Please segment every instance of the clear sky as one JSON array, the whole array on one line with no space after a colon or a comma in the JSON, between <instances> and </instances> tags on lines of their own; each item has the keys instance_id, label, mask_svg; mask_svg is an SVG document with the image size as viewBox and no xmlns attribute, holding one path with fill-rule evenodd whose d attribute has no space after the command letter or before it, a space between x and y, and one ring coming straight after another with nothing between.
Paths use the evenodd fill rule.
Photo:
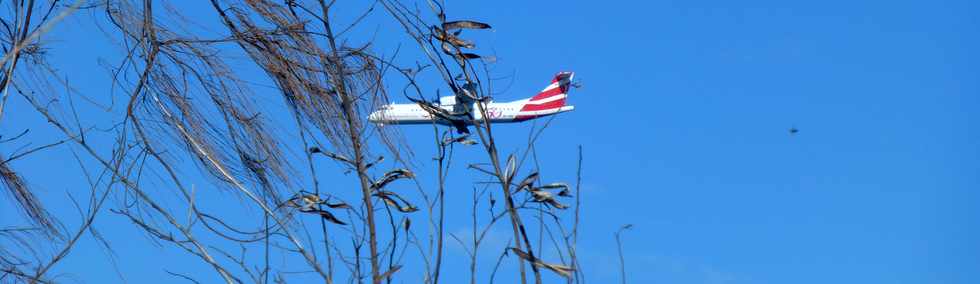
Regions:
<instances>
[{"instance_id":1,"label":"clear sky","mask_svg":"<svg viewBox=\"0 0 980 284\"><path fill-rule=\"evenodd\" d=\"M574 181L577 145L584 147L581 253L588 283L608 283L619 278L613 232L623 224L635 225L623 235L627 273L632 283L980 283L980 132L977 112L980 106L980 4L975 1L751 1L459 1L448 4L448 17L473 19L493 24L493 30L469 33L484 54L496 53L495 75L503 78L496 99L504 101L534 95L558 71L573 71L583 87L572 90L569 101L577 110L557 117L536 145L545 181ZM105 47L105 35L91 24L99 12L82 12L70 18L46 39L51 44L50 57L89 97L108 92L107 73L97 60L118 64L122 52ZM117 264L128 280L169 279L163 268L213 278L213 272L202 264L173 264L170 258L194 260L179 251L159 247L121 216L104 211L96 225L116 245ZM78 179L69 147L61 147L15 164L43 195L61 197L72 187L65 181ZM478 147L458 149L451 186L447 232L467 232L472 178L480 176L465 169L466 164L486 161ZM118 282L112 267L91 236L84 237L82 246L54 271L88 283ZM16 96L0 124L0 134L19 133L29 124L36 145L59 138ZM427 126L407 126L400 129L415 152L421 179L431 181L432 129ZM404 50L415 48L380 8L358 32L382 39L378 50L401 43ZM521 149L532 123L499 126L497 133L503 152ZM465 261L453 261L444 269L450 284L469 279ZM14 224L19 217L7 201L0 201L0 225ZM186 7L185 12L202 18L214 16L208 5ZM283 104L280 94L258 92L258 101ZM68 200L50 205L55 212L74 213ZM462 260L463 250L450 241L448 257ZM197 191L214 191L204 179L198 179ZM344 184L353 184L353 176L332 176ZM412 66L411 51L405 51L400 61ZM72 170L51 171L52 165L73 166ZM251 81L268 81L257 71ZM491 260L500 252L483 251ZM357 17L353 12L340 20Z\"/></svg>"}]
</instances>

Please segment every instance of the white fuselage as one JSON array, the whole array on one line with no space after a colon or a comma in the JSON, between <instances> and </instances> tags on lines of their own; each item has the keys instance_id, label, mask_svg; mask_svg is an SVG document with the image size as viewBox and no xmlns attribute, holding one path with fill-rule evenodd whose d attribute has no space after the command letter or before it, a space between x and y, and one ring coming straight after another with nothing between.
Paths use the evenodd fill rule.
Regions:
<instances>
[{"instance_id":1,"label":"white fuselage","mask_svg":"<svg viewBox=\"0 0 980 284\"><path fill-rule=\"evenodd\" d=\"M451 103L445 104L454 100L444 97L438 107L445 110L449 113L453 113L451 119L465 121L470 126L476 121L482 122L486 119L493 123L502 123L517 122L574 110L574 106L563 106L551 109L533 111L521 110L527 103L528 99L505 103L499 103L491 102L485 103L485 117L478 107L478 102L472 104L470 108L472 115L472 119L460 110L459 106ZM435 117L417 104L389 104L376 111L369 116L370 122L385 124L430 124L434 122L439 124L452 125L449 121Z\"/></svg>"}]
</instances>

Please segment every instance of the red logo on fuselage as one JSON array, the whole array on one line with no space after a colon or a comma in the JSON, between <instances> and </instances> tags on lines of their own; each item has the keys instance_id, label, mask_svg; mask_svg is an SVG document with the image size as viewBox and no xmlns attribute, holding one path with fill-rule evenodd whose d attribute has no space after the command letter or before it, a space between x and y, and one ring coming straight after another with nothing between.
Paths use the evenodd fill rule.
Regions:
<instances>
[{"instance_id":1,"label":"red logo on fuselage","mask_svg":"<svg viewBox=\"0 0 980 284\"><path fill-rule=\"evenodd\" d=\"M487 114L489 118L493 119L502 117L502 110L495 108L491 108L487 110Z\"/></svg>"}]
</instances>

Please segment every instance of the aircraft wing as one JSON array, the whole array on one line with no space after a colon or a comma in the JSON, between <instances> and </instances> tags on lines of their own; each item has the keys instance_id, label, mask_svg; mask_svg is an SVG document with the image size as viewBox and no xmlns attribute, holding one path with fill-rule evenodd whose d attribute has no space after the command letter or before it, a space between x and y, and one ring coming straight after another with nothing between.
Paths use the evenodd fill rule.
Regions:
<instances>
[{"instance_id":1,"label":"aircraft wing","mask_svg":"<svg viewBox=\"0 0 980 284\"><path fill-rule=\"evenodd\" d=\"M460 90L459 88L455 93L455 98L454 113L464 113L470 117L472 104L479 99L477 95L477 84L470 82L465 83Z\"/></svg>"},{"instance_id":2,"label":"aircraft wing","mask_svg":"<svg viewBox=\"0 0 980 284\"><path fill-rule=\"evenodd\" d=\"M425 101L408 98L412 101L416 103L424 110L434 117L447 121L457 129L457 133L465 134L469 134L466 122L462 119L456 117L444 109L433 105L430 103Z\"/></svg>"},{"instance_id":3,"label":"aircraft wing","mask_svg":"<svg viewBox=\"0 0 980 284\"><path fill-rule=\"evenodd\" d=\"M466 82L462 87L456 94L457 102L464 103L472 103L478 100L478 85L472 82Z\"/></svg>"}]
</instances>

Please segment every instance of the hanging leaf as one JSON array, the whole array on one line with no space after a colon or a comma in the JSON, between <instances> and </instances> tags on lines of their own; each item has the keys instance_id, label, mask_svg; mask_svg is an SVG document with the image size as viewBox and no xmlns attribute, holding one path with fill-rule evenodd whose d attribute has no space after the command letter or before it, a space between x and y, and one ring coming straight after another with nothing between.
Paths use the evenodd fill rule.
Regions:
<instances>
[{"instance_id":1,"label":"hanging leaf","mask_svg":"<svg viewBox=\"0 0 980 284\"><path fill-rule=\"evenodd\" d=\"M336 218L333 214L328 211L315 208L311 206L302 206L297 209L301 212L311 214L317 214L322 218L333 223L341 225L346 225L346 223ZM295 205L296 204L292 200L288 203Z\"/></svg>"},{"instance_id":2,"label":"hanging leaf","mask_svg":"<svg viewBox=\"0 0 980 284\"><path fill-rule=\"evenodd\" d=\"M450 44L444 42L441 46L444 53L453 57L459 60L477 59L482 57L480 55L471 53L459 52L453 49Z\"/></svg>"},{"instance_id":3,"label":"hanging leaf","mask_svg":"<svg viewBox=\"0 0 980 284\"><path fill-rule=\"evenodd\" d=\"M531 263L536 266L544 268L552 271L566 278L570 278L572 273L574 269L568 266L556 264L552 264L546 263L535 257L517 248L511 247L510 249L517 255L521 258Z\"/></svg>"},{"instance_id":4,"label":"hanging leaf","mask_svg":"<svg viewBox=\"0 0 980 284\"><path fill-rule=\"evenodd\" d=\"M376 190L382 188L392 181L402 178L413 178L414 176L412 172L406 169L396 169L386 173L383 177L371 184L371 189Z\"/></svg>"},{"instance_id":5,"label":"hanging leaf","mask_svg":"<svg viewBox=\"0 0 980 284\"><path fill-rule=\"evenodd\" d=\"M327 206L334 209L349 209L353 208L349 205L343 202L338 202L340 203L326 203Z\"/></svg>"},{"instance_id":6,"label":"hanging leaf","mask_svg":"<svg viewBox=\"0 0 980 284\"><path fill-rule=\"evenodd\" d=\"M513 154L510 154L507 160L506 167L505 165L504 178L505 182L507 182L511 181L513 177L516 172L517 165L516 163L516 159Z\"/></svg>"},{"instance_id":7,"label":"hanging leaf","mask_svg":"<svg viewBox=\"0 0 980 284\"><path fill-rule=\"evenodd\" d=\"M325 151L317 147L311 147L310 152L313 153L320 153L335 160L336 160L350 164L354 164L354 162L346 157L345 157L341 155Z\"/></svg>"},{"instance_id":8,"label":"hanging leaf","mask_svg":"<svg viewBox=\"0 0 980 284\"><path fill-rule=\"evenodd\" d=\"M302 201L303 201L305 205L311 205L320 204L324 203L324 199L323 201L318 195L310 194L305 194L300 197Z\"/></svg>"},{"instance_id":9,"label":"hanging leaf","mask_svg":"<svg viewBox=\"0 0 980 284\"><path fill-rule=\"evenodd\" d=\"M457 47L466 48L472 49L476 47L473 43L458 37L455 34L447 33L443 30L433 26L433 36L437 39L445 43L447 43Z\"/></svg>"},{"instance_id":10,"label":"hanging leaf","mask_svg":"<svg viewBox=\"0 0 980 284\"><path fill-rule=\"evenodd\" d=\"M466 53L464 52L457 55L457 59L461 57L465 59L477 59L481 58L481 56L477 54L471 53Z\"/></svg>"},{"instance_id":11,"label":"hanging leaf","mask_svg":"<svg viewBox=\"0 0 980 284\"><path fill-rule=\"evenodd\" d=\"M278 206L280 207L285 206L302 209L310 209L316 207L317 204L321 204L324 202L319 196L312 194L303 194L301 193L287 200L282 204Z\"/></svg>"},{"instance_id":12,"label":"hanging leaf","mask_svg":"<svg viewBox=\"0 0 980 284\"><path fill-rule=\"evenodd\" d=\"M382 199L386 204L396 208L399 211L403 213L409 213L413 212L418 211L418 208L406 201L405 199L393 192L387 191L379 191L372 195ZM404 205L401 204L404 203Z\"/></svg>"},{"instance_id":13,"label":"hanging leaf","mask_svg":"<svg viewBox=\"0 0 980 284\"><path fill-rule=\"evenodd\" d=\"M559 183L551 183L540 186L538 189L561 189L561 190L558 194L559 196L566 197L571 197L570 191L570 187L566 183L562 183L558 182Z\"/></svg>"},{"instance_id":14,"label":"hanging leaf","mask_svg":"<svg viewBox=\"0 0 980 284\"><path fill-rule=\"evenodd\" d=\"M331 213L325 210L313 210L307 212L318 214L324 219L330 222L341 225L346 225L346 223L341 221L337 218Z\"/></svg>"},{"instance_id":15,"label":"hanging leaf","mask_svg":"<svg viewBox=\"0 0 980 284\"><path fill-rule=\"evenodd\" d=\"M458 143L466 145L472 145L477 144L477 142L467 138L471 135L467 134L466 135L462 135L458 137L453 138L451 137L447 137L442 143L442 145L446 146L451 144L454 143Z\"/></svg>"},{"instance_id":16,"label":"hanging leaf","mask_svg":"<svg viewBox=\"0 0 980 284\"><path fill-rule=\"evenodd\" d=\"M560 203L555 199L553 194L547 191L541 190L533 190L530 191L535 202L545 203L556 208L561 209L565 209L569 207Z\"/></svg>"},{"instance_id":17,"label":"hanging leaf","mask_svg":"<svg viewBox=\"0 0 980 284\"><path fill-rule=\"evenodd\" d=\"M446 22L442 24L442 28L446 30L463 29L490 29L491 27L490 25L485 23L473 21L465 20L461 20L459 21L454 21Z\"/></svg>"},{"instance_id":18,"label":"hanging leaf","mask_svg":"<svg viewBox=\"0 0 980 284\"><path fill-rule=\"evenodd\" d=\"M514 191L516 192L520 191L526 187L530 190L533 183L537 180L539 176L539 172L533 172L524 179L519 183Z\"/></svg>"}]
</instances>

